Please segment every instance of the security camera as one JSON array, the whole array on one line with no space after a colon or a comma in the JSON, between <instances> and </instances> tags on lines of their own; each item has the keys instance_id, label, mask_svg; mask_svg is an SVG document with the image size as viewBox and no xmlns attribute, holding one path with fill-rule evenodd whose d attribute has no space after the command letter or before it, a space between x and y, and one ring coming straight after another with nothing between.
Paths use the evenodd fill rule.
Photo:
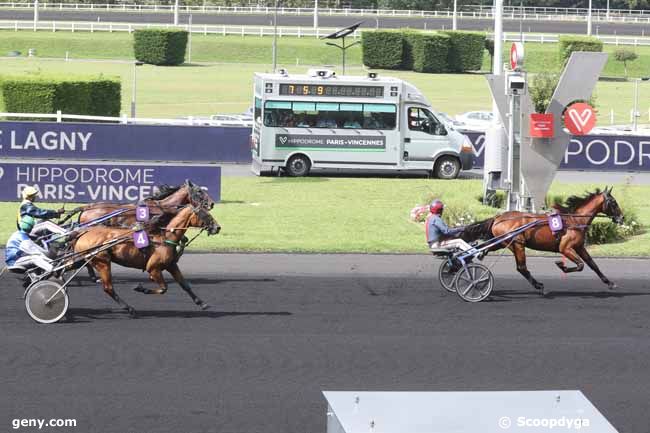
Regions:
<instances>
[{"instance_id":1,"label":"security camera","mask_svg":"<svg viewBox=\"0 0 650 433\"><path fill-rule=\"evenodd\" d=\"M508 94L515 95L520 95L525 93L526 84L525 80L523 76L515 75L508 76L507 89Z\"/></svg>"}]
</instances>

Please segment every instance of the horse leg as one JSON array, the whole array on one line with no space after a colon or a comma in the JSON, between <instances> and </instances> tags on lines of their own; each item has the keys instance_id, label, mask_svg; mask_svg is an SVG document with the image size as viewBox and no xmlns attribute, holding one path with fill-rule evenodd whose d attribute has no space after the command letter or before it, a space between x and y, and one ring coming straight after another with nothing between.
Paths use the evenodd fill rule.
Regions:
<instances>
[{"instance_id":1,"label":"horse leg","mask_svg":"<svg viewBox=\"0 0 650 433\"><path fill-rule=\"evenodd\" d=\"M609 289L612 290L617 288L616 284L610 280L602 273L597 265L584 246L579 247L575 250L578 254L586 263L599 277L603 283L607 284Z\"/></svg>"},{"instance_id":2,"label":"horse leg","mask_svg":"<svg viewBox=\"0 0 650 433\"><path fill-rule=\"evenodd\" d=\"M525 245L523 241L519 242L516 241L511 244L509 248L513 253L515 257L518 272L537 290L541 290L544 295L544 285L536 280L531 274L527 268L526 263L525 249Z\"/></svg>"},{"instance_id":3,"label":"horse leg","mask_svg":"<svg viewBox=\"0 0 650 433\"><path fill-rule=\"evenodd\" d=\"M189 282L185 279L178 266L177 263L174 263L167 268L167 269L174 279L186 292L192 299L194 303L204 310L210 308L209 304L206 303L196 295L193 291Z\"/></svg>"},{"instance_id":4,"label":"horse leg","mask_svg":"<svg viewBox=\"0 0 650 433\"><path fill-rule=\"evenodd\" d=\"M91 280L92 281L96 283L100 283L102 282L100 278L98 278L93 268L90 264L87 264L86 267L88 274L88 275Z\"/></svg>"},{"instance_id":5,"label":"horse leg","mask_svg":"<svg viewBox=\"0 0 650 433\"><path fill-rule=\"evenodd\" d=\"M136 317L136 310L119 297L119 295L113 290L111 271L110 262L100 261L95 260L93 264L95 268L98 272L102 283L104 288L104 292L109 295L112 299L128 312L131 317Z\"/></svg>"},{"instance_id":6,"label":"horse leg","mask_svg":"<svg viewBox=\"0 0 650 433\"><path fill-rule=\"evenodd\" d=\"M560 253L577 265L573 268L569 268L561 261L555 261L556 265L565 273L581 272L584 268L584 263L573 248L567 247L560 250Z\"/></svg>"},{"instance_id":7,"label":"horse leg","mask_svg":"<svg viewBox=\"0 0 650 433\"><path fill-rule=\"evenodd\" d=\"M162 294L166 293L167 289L167 285L162 275L162 271L158 268L153 268L148 270L149 274L149 278L159 286L154 289L150 289L146 288L141 284L134 288L135 291L146 294Z\"/></svg>"}]
</instances>

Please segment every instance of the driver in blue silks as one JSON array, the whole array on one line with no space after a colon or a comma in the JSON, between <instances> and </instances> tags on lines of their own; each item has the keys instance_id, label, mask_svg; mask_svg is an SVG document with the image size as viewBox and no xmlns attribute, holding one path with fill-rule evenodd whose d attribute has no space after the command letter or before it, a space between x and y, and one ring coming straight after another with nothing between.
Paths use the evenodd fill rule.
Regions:
<instances>
[{"instance_id":1,"label":"driver in blue silks","mask_svg":"<svg viewBox=\"0 0 650 433\"><path fill-rule=\"evenodd\" d=\"M48 220L52 218L56 218L64 213L64 209L54 210L42 209L34 204L38 196L39 192L35 187L30 186L26 186L21 192L23 200L21 203L17 217L16 225L19 230L22 219L27 217L40 219L43 220L35 225L30 234L34 237L39 237L49 233L65 234L65 230L56 224Z\"/></svg>"},{"instance_id":2,"label":"driver in blue silks","mask_svg":"<svg viewBox=\"0 0 650 433\"><path fill-rule=\"evenodd\" d=\"M441 248L450 249L458 249L465 251L472 249L470 245L462 239L456 238L443 240L443 238L455 235L462 232L464 228L449 228L442 218L442 214L444 210L444 204L439 200L434 200L429 207L430 213L426 221L426 229L427 243L431 249L437 249Z\"/></svg>"}]
</instances>

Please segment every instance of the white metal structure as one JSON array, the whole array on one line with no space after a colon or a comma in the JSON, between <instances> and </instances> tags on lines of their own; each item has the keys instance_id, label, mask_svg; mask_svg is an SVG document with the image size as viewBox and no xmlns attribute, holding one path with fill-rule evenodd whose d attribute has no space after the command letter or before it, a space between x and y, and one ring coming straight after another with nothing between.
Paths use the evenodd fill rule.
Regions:
<instances>
[{"instance_id":1,"label":"white metal structure","mask_svg":"<svg viewBox=\"0 0 650 433\"><path fill-rule=\"evenodd\" d=\"M283 168L290 176L304 176L313 168L392 170L411 170L428 171L440 178L456 178L462 169L471 169L474 154L472 145L466 137L437 118L437 114L422 93L410 83L396 78L380 77L372 73L367 76L337 76L333 71L312 69L305 75L290 75L282 69L276 74L256 73L254 79L254 122L251 141L254 172L258 174L268 168Z\"/></svg>"}]
</instances>

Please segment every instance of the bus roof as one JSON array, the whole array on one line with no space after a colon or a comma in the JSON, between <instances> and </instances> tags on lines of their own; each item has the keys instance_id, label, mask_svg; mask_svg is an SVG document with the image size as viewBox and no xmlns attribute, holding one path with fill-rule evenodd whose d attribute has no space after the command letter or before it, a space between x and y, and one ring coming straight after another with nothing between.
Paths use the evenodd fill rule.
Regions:
<instances>
[{"instance_id":1,"label":"bus roof","mask_svg":"<svg viewBox=\"0 0 650 433\"><path fill-rule=\"evenodd\" d=\"M333 71L326 69L312 69L308 70L307 74L290 74L285 70L281 69L276 73L255 73L255 76L270 81L283 82L298 81L307 83L314 82L322 83L327 82L342 84L357 84L361 83L388 84L401 84L403 80L393 77L387 77L376 74L364 76L338 76Z\"/></svg>"}]
</instances>

